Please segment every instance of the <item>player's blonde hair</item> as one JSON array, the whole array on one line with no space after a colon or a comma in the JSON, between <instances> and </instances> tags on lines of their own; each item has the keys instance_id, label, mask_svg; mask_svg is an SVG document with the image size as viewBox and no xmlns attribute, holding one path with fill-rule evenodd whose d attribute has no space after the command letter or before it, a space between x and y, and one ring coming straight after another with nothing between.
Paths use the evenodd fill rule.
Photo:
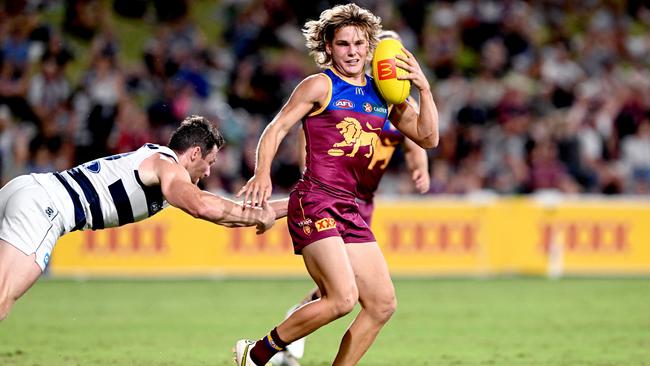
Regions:
<instances>
[{"instance_id":1,"label":"player's blonde hair","mask_svg":"<svg viewBox=\"0 0 650 366\"><path fill-rule=\"evenodd\" d=\"M335 32L340 28L348 26L354 26L361 30L366 36L369 46L369 54L372 54L378 42L378 36L382 28L381 19L373 14L368 10L360 7L355 4L350 3L345 5L338 5L326 10L322 12L319 19L306 22L302 31L306 39L306 45L311 55L319 67L324 68L331 65L332 60L331 55L327 54L325 45L333 40Z\"/></svg>"}]
</instances>

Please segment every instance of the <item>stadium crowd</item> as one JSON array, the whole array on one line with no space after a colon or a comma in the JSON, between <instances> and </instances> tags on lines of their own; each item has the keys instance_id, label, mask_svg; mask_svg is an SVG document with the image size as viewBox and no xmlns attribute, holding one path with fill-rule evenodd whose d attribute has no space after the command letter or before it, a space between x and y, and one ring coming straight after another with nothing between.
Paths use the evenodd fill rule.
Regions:
<instances>
[{"instance_id":1,"label":"stadium crowd","mask_svg":"<svg viewBox=\"0 0 650 366\"><path fill-rule=\"evenodd\" d=\"M213 3L211 13L199 14L222 24L219 39L209 39L196 23L191 0L19 0L6 2L0 12L0 169L2 184L18 174L67 169L75 164L108 154L136 149L145 142L166 143L170 133L185 116L198 113L218 123L228 141L210 178L204 182L206 190L235 193L253 173L256 143L263 129L301 78L316 71L305 49L299 26L334 3L330 1L309 2L294 0L225 0ZM428 152L431 170L431 194L461 194L487 190L499 194L518 194L550 190L568 193L620 194L650 194L650 5L640 0L616 1L521 0L485 1L364 0L355 2L381 16L385 28L399 32L407 48L415 52L429 77L440 114L440 147ZM287 192L300 176L297 136L288 136L280 148L273 167L274 192ZM129 35L120 32L110 19L124 16L154 26L137 60L124 60L121 47ZM407 194L413 191L400 155L395 156L379 192L386 194ZM59 8L64 14L60 23L47 22L43 15ZM83 65L78 78L69 77L72 64Z\"/></svg>"}]
</instances>

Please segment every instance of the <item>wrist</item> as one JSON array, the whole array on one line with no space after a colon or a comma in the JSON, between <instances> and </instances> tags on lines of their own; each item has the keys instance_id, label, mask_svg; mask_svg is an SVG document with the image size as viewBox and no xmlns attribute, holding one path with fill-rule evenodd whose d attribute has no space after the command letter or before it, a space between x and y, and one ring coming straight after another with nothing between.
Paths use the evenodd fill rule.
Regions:
<instances>
[{"instance_id":1,"label":"wrist","mask_svg":"<svg viewBox=\"0 0 650 366\"><path fill-rule=\"evenodd\" d=\"M255 176L270 175L270 168L260 167L256 167L254 171Z\"/></svg>"},{"instance_id":2,"label":"wrist","mask_svg":"<svg viewBox=\"0 0 650 366\"><path fill-rule=\"evenodd\" d=\"M422 88L419 89L421 97L424 96L428 96L428 95L432 96L431 90L429 85L427 82L426 87Z\"/></svg>"}]
</instances>

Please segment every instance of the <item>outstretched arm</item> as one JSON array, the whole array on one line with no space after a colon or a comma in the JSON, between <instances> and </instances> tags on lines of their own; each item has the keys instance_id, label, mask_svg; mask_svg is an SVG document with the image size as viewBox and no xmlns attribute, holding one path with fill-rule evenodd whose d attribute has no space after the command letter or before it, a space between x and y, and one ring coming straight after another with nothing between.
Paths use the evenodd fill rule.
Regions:
<instances>
[{"instance_id":1,"label":"outstretched arm","mask_svg":"<svg viewBox=\"0 0 650 366\"><path fill-rule=\"evenodd\" d=\"M406 136L423 148L432 148L437 146L439 141L438 120L438 111L435 103L433 97L429 83L414 56L407 49L401 49L405 52L406 57L399 55L395 56L401 61L396 65L409 73L403 76L397 76L401 80L411 80L412 84L419 90L420 98L420 104L419 109L408 99L400 105L396 105L392 110L390 117L391 122Z\"/></svg>"},{"instance_id":2,"label":"outstretched arm","mask_svg":"<svg viewBox=\"0 0 650 366\"><path fill-rule=\"evenodd\" d=\"M284 198L286 199L281 199L277 200L269 201L268 202L271 208L274 210L275 214L275 218L276 220L284 217L287 216L288 210L288 198Z\"/></svg>"},{"instance_id":3,"label":"outstretched arm","mask_svg":"<svg viewBox=\"0 0 650 366\"><path fill-rule=\"evenodd\" d=\"M329 83L324 75L317 74L309 77L302 81L295 89L287 102L269 125L264 130L257 147L255 174L240 190L236 196L240 197L244 195L243 205L260 206L266 202L272 193L272 185L270 175L271 163L281 142L291 128L325 99L329 90Z\"/></svg>"},{"instance_id":4,"label":"outstretched arm","mask_svg":"<svg viewBox=\"0 0 650 366\"><path fill-rule=\"evenodd\" d=\"M272 227L276 217L276 211L268 204L260 208L245 207L235 202L200 189L192 183L188 172L177 164L164 159L156 159L153 163L153 170L158 178L163 195L170 204L195 217L227 227L233 227L256 226L258 235ZM277 204L277 210L281 211L281 204Z\"/></svg>"}]
</instances>

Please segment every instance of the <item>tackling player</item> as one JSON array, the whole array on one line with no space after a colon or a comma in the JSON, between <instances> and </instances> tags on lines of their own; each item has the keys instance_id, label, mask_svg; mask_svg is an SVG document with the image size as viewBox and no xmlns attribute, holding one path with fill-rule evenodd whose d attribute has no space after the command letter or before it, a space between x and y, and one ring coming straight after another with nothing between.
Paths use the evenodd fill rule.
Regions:
<instances>
[{"instance_id":1,"label":"tackling player","mask_svg":"<svg viewBox=\"0 0 650 366\"><path fill-rule=\"evenodd\" d=\"M195 217L228 227L256 226L258 234L268 230L276 219L286 215L287 200L278 200L258 208L244 207L234 202L199 189L196 185L200 179L209 175L211 166L216 162L218 151L224 143L222 135L202 116L190 116L184 120L173 134L167 147L153 144L146 144L136 151L98 159L62 172L19 176L8 183L0 190L0 320L6 317L14 303L33 285L47 265L58 238L71 231L90 229L95 230L123 225L148 218L170 204Z\"/></svg>"}]
</instances>

